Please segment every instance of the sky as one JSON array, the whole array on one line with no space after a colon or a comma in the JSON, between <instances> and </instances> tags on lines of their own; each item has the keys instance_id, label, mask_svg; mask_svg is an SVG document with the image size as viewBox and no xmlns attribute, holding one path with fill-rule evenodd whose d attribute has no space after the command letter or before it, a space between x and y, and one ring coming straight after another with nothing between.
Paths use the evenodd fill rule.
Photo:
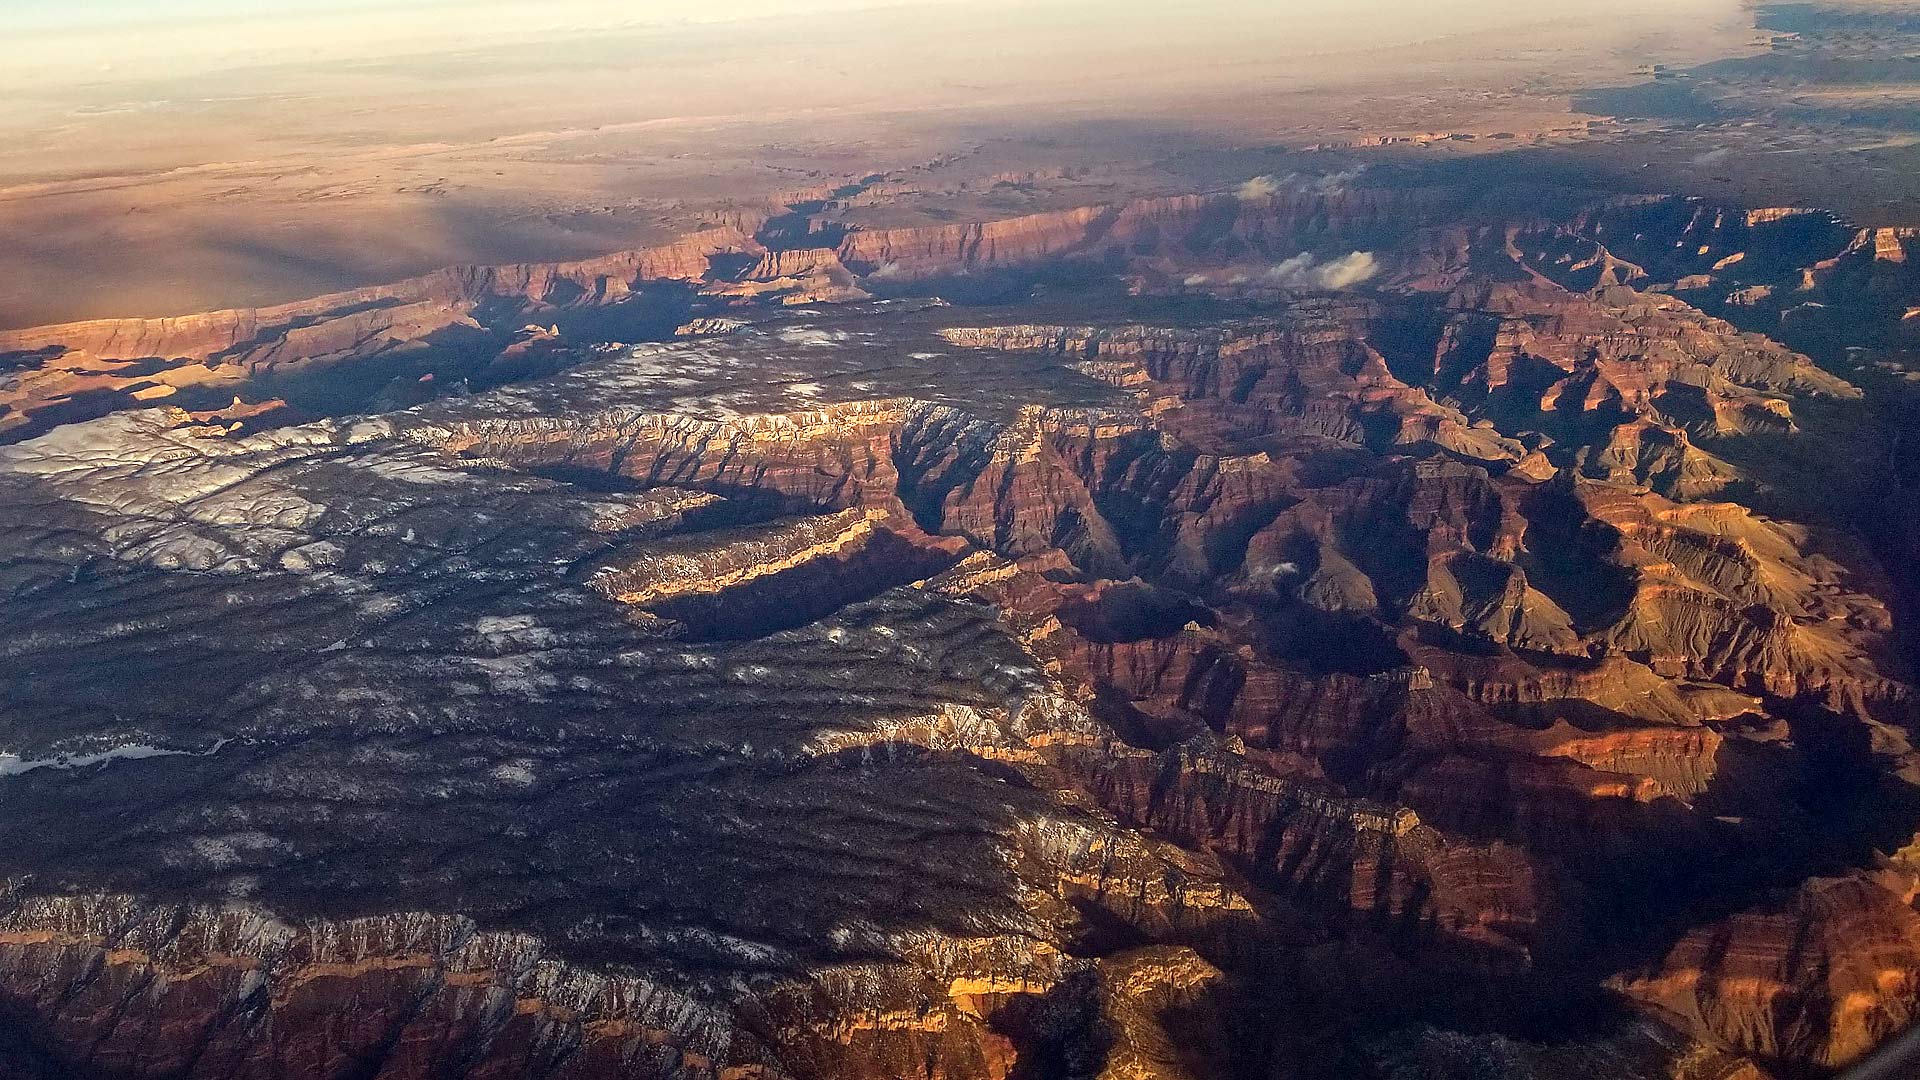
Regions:
<instances>
[{"instance_id":1,"label":"sky","mask_svg":"<svg viewBox=\"0 0 1920 1080\"><path fill-rule=\"evenodd\" d=\"M248 67L416 55L598 32L748 21L788 15L831 17L855 10L911 4L917 0L728 0L720 4L690 0L548 0L536 4L513 0L296 0L267 7L251 0L5 0L0 3L0 38L16 42L10 71L0 71L0 83L33 84L43 89L76 84L133 80Z\"/></svg>"},{"instance_id":2,"label":"sky","mask_svg":"<svg viewBox=\"0 0 1920 1080\"><path fill-rule=\"evenodd\" d=\"M1076 29L1146 48L1164 41L1201 48L1190 59L1206 61L1214 48L1238 63L1261 54L1278 57L1407 45L1437 37L1501 33L1537 25L1587 21L1595 34L1623 34L1738 13L1741 0L1551 0L1546 5L1506 0L1191 0L1178 4L1129 0L544 0L388 0L291 0L264 8L257 0L5 0L0 3L0 38L12 42L0 85L46 93L71 85L132 81L294 63L351 62L515 46L530 48L557 38L694 27L781 23L824 41L844 40L852 51L868 41L885 9L916 9L954 26L949 50L995 49L1003 36L1034 28L1070 39ZM1488 49L1510 48L1525 41L1489 36Z\"/></svg>"}]
</instances>

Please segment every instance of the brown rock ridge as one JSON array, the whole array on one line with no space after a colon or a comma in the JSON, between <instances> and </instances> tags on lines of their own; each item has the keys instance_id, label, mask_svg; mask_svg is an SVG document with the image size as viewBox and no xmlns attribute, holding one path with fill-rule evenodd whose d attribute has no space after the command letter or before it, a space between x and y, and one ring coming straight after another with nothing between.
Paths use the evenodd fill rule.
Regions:
<instances>
[{"instance_id":1,"label":"brown rock ridge","mask_svg":"<svg viewBox=\"0 0 1920 1080\"><path fill-rule=\"evenodd\" d=\"M270 308L231 310L173 318L108 320L0 332L0 354L51 349L86 352L104 359L164 358L203 361L225 354L242 363L273 345L275 339L363 313L413 305L455 310L487 298L517 299L556 307L585 301L610 302L631 294L634 287L652 280L699 280L708 273L713 254L757 251L750 236L733 229L716 229L694 234L666 246L629 251L571 263L448 268L402 282L325 296Z\"/></svg>"},{"instance_id":2,"label":"brown rock ridge","mask_svg":"<svg viewBox=\"0 0 1920 1080\"><path fill-rule=\"evenodd\" d=\"M1920 1013L1920 916L1913 908L1916 887L1912 872L1890 869L1881 873L1811 880L1786 895L1690 932L1654 968L1620 979L1624 992L1674 1015L1725 1045L1765 1060L1843 1067L1854 1063L1888 1039L1906 1030Z\"/></svg>"},{"instance_id":3,"label":"brown rock ridge","mask_svg":"<svg viewBox=\"0 0 1920 1080\"><path fill-rule=\"evenodd\" d=\"M1619 422L1643 417L1701 435L1791 428L1791 409L1782 395L1803 392L1851 399L1860 391L1817 367L1808 359L1756 334L1743 333L1672 298L1614 286L1589 294L1570 293L1551 285L1492 284L1466 287L1450 301L1472 321L1491 315L1498 319L1492 350L1486 357L1441 357L1439 371L1455 371L1463 392L1492 399L1508 394L1543 413L1600 414Z\"/></svg>"},{"instance_id":4,"label":"brown rock ridge","mask_svg":"<svg viewBox=\"0 0 1920 1080\"><path fill-rule=\"evenodd\" d=\"M484 305L505 301L518 309L539 310L620 303L651 281L700 281L708 275L714 254L759 251L750 235L723 228L697 233L665 247L631 251L573 263L450 268L394 284L351 291L269 308L222 311L174 318L109 320L0 332L0 360L21 370L0 393L0 433L26 430L67 413L86 416L196 386L239 386L261 371L362 358L427 341L446 331L482 329L476 318Z\"/></svg>"},{"instance_id":5,"label":"brown rock ridge","mask_svg":"<svg viewBox=\"0 0 1920 1080\"><path fill-rule=\"evenodd\" d=\"M1076 208L990 222L888 229L853 229L839 248L840 259L860 273L909 278L1018 267L1066 257L1113 257L1162 280L1178 280L1185 268L1248 264L1258 258L1263 269L1313 247L1347 245L1347 250L1435 223L1461 202L1461 193L1442 191L1342 190L1295 186L1260 195L1202 194L1171 196Z\"/></svg>"},{"instance_id":6,"label":"brown rock ridge","mask_svg":"<svg viewBox=\"0 0 1920 1080\"><path fill-rule=\"evenodd\" d=\"M1106 329L1041 326L950 328L941 333L952 343L968 347L1043 352L1083 360L1090 375L1146 396L1158 422L1191 443L1212 450L1248 445L1261 438L1313 436L1380 447L1428 444L1492 462L1518 459L1523 449L1394 376L1382 355L1367 342L1368 324L1380 314L1375 306L1359 301L1304 302L1291 305L1286 318L1276 324L1250 324L1221 331L1193 331L1135 326Z\"/></svg>"}]
</instances>

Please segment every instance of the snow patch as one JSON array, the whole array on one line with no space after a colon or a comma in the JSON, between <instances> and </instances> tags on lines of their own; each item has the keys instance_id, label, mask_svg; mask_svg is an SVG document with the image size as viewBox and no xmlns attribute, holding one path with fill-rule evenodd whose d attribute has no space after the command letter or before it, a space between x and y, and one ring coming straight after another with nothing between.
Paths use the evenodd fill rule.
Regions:
<instances>
[{"instance_id":1,"label":"snow patch","mask_svg":"<svg viewBox=\"0 0 1920 1080\"><path fill-rule=\"evenodd\" d=\"M120 761L178 756L205 757L219 753L231 740L222 738L206 751L198 752L163 748L144 744L129 744L90 754L65 754L47 758L27 759L12 753L0 753L0 777L15 776L45 768L72 770Z\"/></svg>"}]
</instances>

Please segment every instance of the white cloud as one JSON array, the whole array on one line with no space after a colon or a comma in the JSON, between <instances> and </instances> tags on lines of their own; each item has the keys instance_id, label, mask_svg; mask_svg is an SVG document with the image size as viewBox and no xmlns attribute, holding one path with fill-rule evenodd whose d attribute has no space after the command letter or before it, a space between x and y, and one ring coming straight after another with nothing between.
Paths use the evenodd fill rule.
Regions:
<instances>
[{"instance_id":1,"label":"white cloud","mask_svg":"<svg viewBox=\"0 0 1920 1080\"><path fill-rule=\"evenodd\" d=\"M1334 290L1343 289L1366 282L1376 276L1380 268L1372 252L1355 251L1348 255L1319 267L1318 276L1322 287Z\"/></svg>"},{"instance_id":2,"label":"white cloud","mask_svg":"<svg viewBox=\"0 0 1920 1080\"><path fill-rule=\"evenodd\" d=\"M1270 283L1285 288L1338 291L1364 283L1378 275L1381 267L1372 252L1357 251L1322 264L1312 253L1302 253L1285 260L1268 269L1263 277Z\"/></svg>"},{"instance_id":3,"label":"white cloud","mask_svg":"<svg viewBox=\"0 0 1920 1080\"><path fill-rule=\"evenodd\" d=\"M1247 572L1249 582L1258 586L1271 587L1278 587L1280 579L1297 576L1300 572L1300 564L1290 561L1284 561L1271 565L1259 565L1250 567Z\"/></svg>"},{"instance_id":4,"label":"white cloud","mask_svg":"<svg viewBox=\"0 0 1920 1080\"><path fill-rule=\"evenodd\" d=\"M1257 176L1242 183L1236 191L1241 200L1256 201L1271 198L1282 193L1305 194L1327 196L1342 193L1365 172L1366 165L1359 165L1349 169L1327 174L1292 173L1279 177L1268 175Z\"/></svg>"},{"instance_id":5,"label":"white cloud","mask_svg":"<svg viewBox=\"0 0 1920 1080\"><path fill-rule=\"evenodd\" d=\"M1309 283L1310 273L1317 259L1310 253L1301 253L1285 260L1269 269L1265 275L1269 281L1290 287L1307 287Z\"/></svg>"},{"instance_id":6,"label":"white cloud","mask_svg":"<svg viewBox=\"0 0 1920 1080\"><path fill-rule=\"evenodd\" d=\"M1280 191L1280 182L1271 176L1257 176L1244 182L1238 189L1238 197L1243 200L1254 201L1271 197Z\"/></svg>"}]
</instances>

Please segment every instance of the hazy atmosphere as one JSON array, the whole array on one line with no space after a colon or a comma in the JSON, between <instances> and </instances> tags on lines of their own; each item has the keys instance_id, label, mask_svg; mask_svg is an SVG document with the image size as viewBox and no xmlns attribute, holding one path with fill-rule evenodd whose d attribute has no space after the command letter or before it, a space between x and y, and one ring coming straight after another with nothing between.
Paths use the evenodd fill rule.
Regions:
<instances>
[{"instance_id":1,"label":"hazy atmosphere","mask_svg":"<svg viewBox=\"0 0 1920 1080\"><path fill-rule=\"evenodd\" d=\"M1626 78L1637 65L1720 56L1749 44L1752 25L1732 0L1573 2L1541 8L1480 0L1158 4L1046 0L1036 3L841 0L740 4L557 2L302 3L269 15L252 3L27 2L0 7L0 31L14 51L0 71L0 225L11 241L0 253L0 325L273 302L457 263L575 256L640 244L685 225L663 202L762 197L827 171L879 170L967 148L982 124L1016 135L1097 123L1112 137L1166 134L1233 141L1298 132L1562 125L1572 89ZM739 160L738 150L769 145L788 160Z\"/></svg>"}]
</instances>

